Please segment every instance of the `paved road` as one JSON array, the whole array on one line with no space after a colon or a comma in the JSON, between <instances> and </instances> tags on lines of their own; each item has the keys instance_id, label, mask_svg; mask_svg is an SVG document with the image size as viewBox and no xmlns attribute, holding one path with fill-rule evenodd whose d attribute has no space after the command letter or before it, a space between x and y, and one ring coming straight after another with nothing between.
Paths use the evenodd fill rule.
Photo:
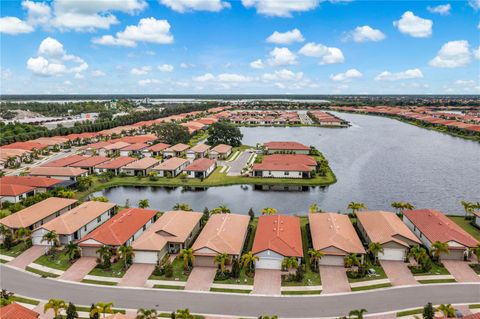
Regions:
<instances>
[{"instance_id":1,"label":"paved road","mask_svg":"<svg viewBox=\"0 0 480 319\"><path fill-rule=\"evenodd\" d=\"M230 162L226 161L219 162L219 165L224 166L229 166L230 170L228 171L227 176L240 176L241 174L242 169L246 166L250 157L253 152L252 150L245 150L247 151L242 151L235 160Z\"/></svg>"},{"instance_id":2,"label":"paved road","mask_svg":"<svg viewBox=\"0 0 480 319\"><path fill-rule=\"evenodd\" d=\"M422 306L431 300L434 304L449 303L477 303L480 299L480 283L439 284L435 285L421 285L413 287L400 287L367 292L336 295L289 297L277 297L254 295L209 293L205 292L169 291L163 290L86 285L42 278L26 272L0 264L0 287L27 297L40 299L59 298L79 304L86 305L100 301L112 301L116 307L129 308L156 308L163 311L170 311L187 307L194 313L248 316L257 316L267 314L275 314L281 317L318 317L347 315L350 310L355 309L366 308L370 314L388 311Z\"/></svg>"}]
</instances>

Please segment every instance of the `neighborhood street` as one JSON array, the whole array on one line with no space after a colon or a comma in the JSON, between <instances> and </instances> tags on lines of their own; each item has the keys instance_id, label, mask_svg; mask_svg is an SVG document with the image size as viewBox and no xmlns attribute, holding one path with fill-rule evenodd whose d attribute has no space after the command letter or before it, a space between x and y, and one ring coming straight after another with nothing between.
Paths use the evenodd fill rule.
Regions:
<instances>
[{"instance_id":1,"label":"neighborhood street","mask_svg":"<svg viewBox=\"0 0 480 319\"><path fill-rule=\"evenodd\" d=\"M347 315L350 310L366 308L370 314L423 306L428 302L435 304L446 303L477 303L480 299L480 283L463 283L408 286L355 293L312 296L287 297L240 294L226 294L202 292L195 292L138 288L99 286L94 286L42 278L30 273L0 264L0 287L26 297L39 299L60 298L81 305L88 305L97 301L113 302L115 307L136 309L154 307L162 311L171 311L182 308L189 308L192 313L248 316L271 315L275 314L281 317L326 317Z\"/></svg>"}]
</instances>

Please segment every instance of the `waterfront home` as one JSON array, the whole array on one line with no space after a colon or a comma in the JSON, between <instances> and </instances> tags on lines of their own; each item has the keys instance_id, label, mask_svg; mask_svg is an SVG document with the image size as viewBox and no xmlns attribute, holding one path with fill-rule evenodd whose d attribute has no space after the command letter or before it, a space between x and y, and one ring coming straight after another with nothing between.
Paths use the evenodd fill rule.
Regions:
<instances>
[{"instance_id":1,"label":"waterfront home","mask_svg":"<svg viewBox=\"0 0 480 319\"><path fill-rule=\"evenodd\" d=\"M259 259L255 264L256 269L282 269L282 263L285 257L294 257L298 259L299 265L303 256L303 252L300 223L300 219L295 216L275 215L269 216L259 216L252 251Z\"/></svg>"},{"instance_id":2,"label":"waterfront home","mask_svg":"<svg viewBox=\"0 0 480 319\"><path fill-rule=\"evenodd\" d=\"M313 157L306 155L280 154L275 154L273 155L268 155L264 156L261 163L257 163L252 166L252 176L256 177L287 178L309 178L312 176L312 172L316 170L317 161Z\"/></svg>"},{"instance_id":3,"label":"waterfront home","mask_svg":"<svg viewBox=\"0 0 480 319\"><path fill-rule=\"evenodd\" d=\"M172 146L163 150L163 156L164 158L177 157L183 157L185 156L185 152L190 148L190 146L186 144L179 143Z\"/></svg>"},{"instance_id":4,"label":"waterfront home","mask_svg":"<svg viewBox=\"0 0 480 319\"><path fill-rule=\"evenodd\" d=\"M32 241L33 245L47 245L47 243L41 240L45 234L51 231L55 231L59 238L61 244L64 245L80 239L105 222L116 213L116 204L96 201L88 201L49 221L35 229L32 233Z\"/></svg>"},{"instance_id":5,"label":"waterfront home","mask_svg":"<svg viewBox=\"0 0 480 319\"><path fill-rule=\"evenodd\" d=\"M3 319L35 319L39 318L40 314L30 309L15 302L13 302L9 304L1 307L0 310L0 318Z\"/></svg>"},{"instance_id":6,"label":"waterfront home","mask_svg":"<svg viewBox=\"0 0 480 319\"><path fill-rule=\"evenodd\" d=\"M64 180L68 180L75 181L80 177L88 175L88 171L83 169L71 167L32 167L29 172L29 176L39 176Z\"/></svg>"},{"instance_id":7,"label":"waterfront home","mask_svg":"<svg viewBox=\"0 0 480 319\"><path fill-rule=\"evenodd\" d=\"M189 165L190 161L191 160L176 157L172 157L153 167L151 170L158 173L158 176L163 177L175 177L179 174Z\"/></svg>"},{"instance_id":8,"label":"waterfront home","mask_svg":"<svg viewBox=\"0 0 480 319\"><path fill-rule=\"evenodd\" d=\"M27 197L35 195L35 188L30 186L0 183L0 203L8 202L11 203L17 203Z\"/></svg>"},{"instance_id":9,"label":"waterfront home","mask_svg":"<svg viewBox=\"0 0 480 319\"><path fill-rule=\"evenodd\" d=\"M284 154L304 154L308 155L310 151L310 147L305 145L298 142L284 141L274 141L268 142L263 144L264 149L266 154L273 154L277 153Z\"/></svg>"},{"instance_id":10,"label":"waterfront home","mask_svg":"<svg viewBox=\"0 0 480 319\"><path fill-rule=\"evenodd\" d=\"M200 221L202 217L202 213L185 211L167 211L137 239L132 244L135 254L134 259L134 263L157 264L167 254L173 254L177 253L182 249L187 248L191 243L200 229Z\"/></svg>"},{"instance_id":11,"label":"waterfront home","mask_svg":"<svg viewBox=\"0 0 480 319\"><path fill-rule=\"evenodd\" d=\"M154 222L157 211L153 210L137 208L125 208L118 213L103 224L81 239L78 243L82 251L82 256L98 257L96 251L101 247L105 245L110 247L117 248L123 245L130 246L134 240L138 239L149 226Z\"/></svg>"},{"instance_id":12,"label":"waterfront home","mask_svg":"<svg viewBox=\"0 0 480 319\"><path fill-rule=\"evenodd\" d=\"M474 217L474 224L480 228L480 212L475 212L473 213Z\"/></svg>"},{"instance_id":13,"label":"waterfront home","mask_svg":"<svg viewBox=\"0 0 480 319\"><path fill-rule=\"evenodd\" d=\"M99 155L106 156L114 156L118 154L119 154L120 150L132 144L121 141L117 141L119 142L110 143L98 149Z\"/></svg>"},{"instance_id":14,"label":"waterfront home","mask_svg":"<svg viewBox=\"0 0 480 319\"><path fill-rule=\"evenodd\" d=\"M121 171L122 172L130 176L147 176L153 167L159 163L159 160L150 157L146 157L139 160L130 163L126 165L120 169Z\"/></svg>"},{"instance_id":15,"label":"waterfront home","mask_svg":"<svg viewBox=\"0 0 480 319\"><path fill-rule=\"evenodd\" d=\"M134 155L138 156L142 155L143 150L147 149L149 146L148 144L144 143L134 143L136 144L131 144L121 149L120 150L120 156L127 156Z\"/></svg>"},{"instance_id":16,"label":"waterfront home","mask_svg":"<svg viewBox=\"0 0 480 319\"><path fill-rule=\"evenodd\" d=\"M209 158L212 159L219 160L223 160L228 158L232 152L232 146L224 144L219 144L212 148L209 152Z\"/></svg>"},{"instance_id":17,"label":"waterfront home","mask_svg":"<svg viewBox=\"0 0 480 319\"><path fill-rule=\"evenodd\" d=\"M74 207L78 200L71 199L51 197L44 200L10 215L0 219L0 224L12 230L23 228L27 228L32 230L61 215Z\"/></svg>"},{"instance_id":18,"label":"waterfront home","mask_svg":"<svg viewBox=\"0 0 480 319\"><path fill-rule=\"evenodd\" d=\"M391 260L402 261L406 259L410 247L421 244L417 238L395 213L382 211L361 211L356 213L357 217L357 226L361 234L367 245L373 242L381 244L385 252L377 254L380 260Z\"/></svg>"},{"instance_id":19,"label":"waterfront home","mask_svg":"<svg viewBox=\"0 0 480 319\"><path fill-rule=\"evenodd\" d=\"M39 193L48 191L60 186L63 181L59 179L42 177L30 176L5 176L0 178L0 184L8 184L29 186L35 188L35 193Z\"/></svg>"},{"instance_id":20,"label":"waterfront home","mask_svg":"<svg viewBox=\"0 0 480 319\"><path fill-rule=\"evenodd\" d=\"M333 213L313 213L308 215L310 232L314 250L320 251L324 254L320 260L318 265L323 265L344 266L344 259L347 255L352 254L359 255L363 261L365 252L364 248L348 216L343 214Z\"/></svg>"},{"instance_id":21,"label":"waterfront home","mask_svg":"<svg viewBox=\"0 0 480 319\"><path fill-rule=\"evenodd\" d=\"M247 234L250 218L248 215L233 214L213 214L209 219L192 246L195 258L195 266L213 267L216 265L214 260L216 255L223 254L228 254L231 258L240 258Z\"/></svg>"},{"instance_id":22,"label":"waterfront home","mask_svg":"<svg viewBox=\"0 0 480 319\"><path fill-rule=\"evenodd\" d=\"M161 156L163 154L163 150L164 150L170 147L171 145L163 143L157 143L159 144L155 144L143 150L142 153L145 157Z\"/></svg>"},{"instance_id":23,"label":"waterfront home","mask_svg":"<svg viewBox=\"0 0 480 319\"><path fill-rule=\"evenodd\" d=\"M193 160L196 159L206 157L208 153L208 151L211 147L209 145L203 144L197 144L186 151L186 157Z\"/></svg>"},{"instance_id":24,"label":"waterfront home","mask_svg":"<svg viewBox=\"0 0 480 319\"><path fill-rule=\"evenodd\" d=\"M103 156L92 156L80 161L69 165L69 167L74 167L83 169L88 171L89 174L92 174L94 171L94 167L102 163L106 162L110 160L110 158Z\"/></svg>"},{"instance_id":25,"label":"waterfront home","mask_svg":"<svg viewBox=\"0 0 480 319\"><path fill-rule=\"evenodd\" d=\"M470 257L473 248L477 246L478 241L465 231L453 221L449 219L446 215L439 211L430 209L422 209L418 210L410 210L404 211L403 220L408 227L430 251L433 243L437 241L448 244L449 254L442 253L440 257L443 259L453 259L462 260Z\"/></svg>"},{"instance_id":26,"label":"waterfront home","mask_svg":"<svg viewBox=\"0 0 480 319\"><path fill-rule=\"evenodd\" d=\"M200 158L195 160L189 165L184 169L185 172L189 178L206 178L215 170L216 166L216 161L212 159L206 158Z\"/></svg>"},{"instance_id":27,"label":"waterfront home","mask_svg":"<svg viewBox=\"0 0 480 319\"><path fill-rule=\"evenodd\" d=\"M94 173L99 174L107 172L111 172L115 175L119 175L121 168L129 164L138 160L139 159L131 157L125 156L121 156L109 160L109 161L99 164L94 167Z\"/></svg>"}]
</instances>

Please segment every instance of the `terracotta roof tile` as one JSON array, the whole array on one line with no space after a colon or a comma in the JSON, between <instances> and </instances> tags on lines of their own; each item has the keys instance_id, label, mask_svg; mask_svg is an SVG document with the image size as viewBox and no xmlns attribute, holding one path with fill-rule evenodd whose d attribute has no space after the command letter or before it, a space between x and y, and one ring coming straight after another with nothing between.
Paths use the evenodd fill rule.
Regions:
<instances>
[{"instance_id":1,"label":"terracotta roof tile","mask_svg":"<svg viewBox=\"0 0 480 319\"><path fill-rule=\"evenodd\" d=\"M130 145L125 147L120 150L122 151L137 151L145 149L149 147L149 145L144 143L136 143L134 144L130 144Z\"/></svg>"},{"instance_id":2,"label":"terracotta roof tile","mask_svg":"<svg viewBox=\"0 0 480 319\"><path fill-rule=\"evenodd\" d=\"M188 151L190 151L198 153L202 153L208 151L211 147L209 145L203 144L197 144L189 149Z\"/></svg>"},{"instance_id":3,"label":"terracotta roof tile","mask_svg":"<svg viewBox=\"0 0 480 319\"><path fill-rule=\"evenodd\" d=\"M69 167L89 168L94 167L99 164L106 162L110 160L110 158L103 156L91 156L93 157L85 158L85 159L75 163L69 165Z\"/></svg>"},{"instance_id":4,"label":"terracotta roof tile","mask_svg":"<svg viewBox=\"0 0 480 319\"><path fill-rule=\"evenodd\" d=\"M0 183L0 196L17 196L21 195L25 193L32 192L35 190L35 187L20 185L12 184Z\"/></svg>"},{"instance_id":5,"label":"terracotta roof tile","mask_svg":"<svg viewBox=\"0 0 480 319\"><path fill-rule=\"evenodd\" d=\"M190 161L182 158L172 157L157 165L152 168L152 170L174 170L188 162Z\"/></svg>"},{"instance_id":6,"label":"terracotta roof tile","mask_svg":"<svg viewBox=\"0 0 480 319\"><path fill-rule=\"evenodd\" d=\"M37 187L46 188L51 187L59 183L63 182L62 180L58 179L42 177L30 176L5 176L0 178L0 184L4 183L5 184L12 184L29 186L33 187Z\"/></svg>"},{"instance_id":7,"label":"terracotta roof tile","mask_svg":"<svg viewBox=\"0 0 480 319\"><path fill-rule=\"evenodd\" d=\"M211 166L215 165L216 161L208 158L200 158L195 160L192 163L185 168L185 171L207 171Z\"/></svg>"},{"instance_id":8,"label":"terracotta roof tile","mask_svg":"<svg viewBox=\"0 0 480 319\"><path fill-rule=\"evenodd\" d=\"M68 167L34 167L29 170L29 175L36 176L78 176L88 172L88 171L85 170L80 168Z\"/></svg>"},{"instance_id":9,"label":"terracotta roof tile","mask_svg":"<svg viewBox=\"0 0 480 319\"><path fill-rule=\"evenodd\" d=\"M101 163L95 166L95 168L106 169L117 169L122 167L128 164L138 160L137 158L121 156L110 160L106 162Z\"/></svg>"},{"instance_id":10,"label":"terracotta roof tile","mask_svg":"<svg viewBox=\"0 0 480 319\"><path fill-rule=\"evenodd\" d=\"M159 163L159 160L156 159L151 157L145 157L141 159L133 162L123 167L126 169L147 169Z\"/></svg>"},{"instance_id":11,"label":"terracotta roof tile","mask_svg":"<svg viewBox=\"0 0 480 319\"><path fill-rule=\"evenodd\" d=\"M153 152L157 152L161 151L170 147L171 145L163 143L157 143L159 144L154 144L147 149Z\"/></svg>"},{"instance_id":12,"label":"terracotta roof tile","mask_svg":"<svg viewBox=\"0 0 480 319\"><path fill-rule=\"evenodd\" d=\"M298 142L284 141L274 141L265 143L264 142L264 146L269 149L278 150L308 150L311 148L307 146Z\"/></svg>"},{"instance_id":13,"label":"terracotta roof tile","mask_svg":"<svg viewBox=\"0 0 480 319\"><path fill-rule=\"evenodd\" d=\"M45 167L65 167L84 160L88 158L86 156L76 155L77 154L73 155L56 160L48 162L40 166Z\"/></svg>"},{"instance_id":14,"label":"terracotta roof tile","mask_svg":"<svg viewBox=\"0 0 480 319\"><path fill-rule=\"evenodd\" d=\"M222 154L227 153L232 150L232 146L224 144L221 144L217 145L211 149L212 152L216 152Z\"/></svg>"},{"instance_id":15,"label":"terracotta roof tile","mask_svg":"<svg viewBox=\"0 0 480 319\"><path fill-rule=\"evenodd\" d=\"M34 319L39 318L39 313L36 312L16 303L12 303L8 305L0 308L0 318L3 319Z\"/></svg>"},{"instance_id":16,"label":"terracotta roof tile","mask_svg":"<svg viewBox=\"0 0 480 319\"><path fill-rule=\"evenodd\" d=\"M190 148L190 146L186 144L178 143L180 144L176 144L164 150L167 151L182 152Z\"/></svg>"}]
</instances>

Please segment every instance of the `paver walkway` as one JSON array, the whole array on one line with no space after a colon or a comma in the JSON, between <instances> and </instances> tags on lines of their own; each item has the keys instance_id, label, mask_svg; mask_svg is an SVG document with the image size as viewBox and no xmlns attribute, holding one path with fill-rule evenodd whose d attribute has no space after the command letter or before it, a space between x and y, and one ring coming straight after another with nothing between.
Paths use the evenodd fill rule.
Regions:
<instances>
[{"instance_id":1,"label":"paver walkway","mask_svg":"<svg viewBox=\"0 0 480 319\"><path fill-rule=\"evenodd\" d=\"M255 273L253 290L252 291L253 294L274 295L281 295L281 276L282 272L280 270L260 269L256 269Z\"/></svg>"},{"instance_id":2,"label":"paver walkway","mask_svg":"<svg viewBox=\"0 0 480 319\"><path fill-rule=\"evenodd\" d=\"M54 313L51 309L44 313L44 307L45 303L44 302L40 302L36 307L32 309L34 311L40 314L39 318L37 319L53 319L54 317Z\"/></svg>"},{"instance_id":3,"label":"paver walkway","mask_svg":"<svg viewBox=\"0 0 480 319\"><path fill-rule=\"evenodd\" d=\"M455 279L459 282L480 282L480 278L469 265L468 263L463 261L457 260L443 260L441 261L445 267Z\"/></svg>"},{"instance_id":4,"label":"paver walkway","mask_svg":"<svg viewBox=\"0 0 480 319\"><path fill-rule=\"evenodd\" d=\"M321 265L320 268L320 275L322 283L322 294L335 293L343 292L347 292L351 291L349 282L347 277L345 268L340 266L326 266Z\"/></svg>"},{"instance_id":5,"label":"paver walkway","mask_svg":"<svg viewBox=\"0 0 480 319\"><path fill-rule=\"evenodd\" d=\"M132 264L126 272L125 274L118 284L118 286L143 287L145 287L146 283L148 279L155 269L155 265L149 264L144 264L139 263L135 264Z\"/></svg>"},{"instance_id":6,"label":"paver walkway","mask_svg":"<svg viewBox=\"0 0 480 319\"><path fill-rule=\"evenodd\" d=\"M59 278L60 279L79 282L96 266L96 257L82 257L77 260L74 264L63 273Z\"/></svg>"},{"instance_id":7,"label":"paver walkway","mask_svg":"<svg viewBox=\"0 0 480 319\"><path fill-rule=\"evenodd\" d=\"M414 277L409 268L408 269L408 264L402 261L380 260L381 265L393 286L409 285L413 285L418 284Z\"/></svg>"},{"instance_id":8,"label":"paver walkway","mask_svg":"<svg viewBox=\"0 0 480 319\"><path fill-rule=\"evenodd\" d=\"M46 246L32 246L17 257L13 260L7 263L10 265L19 268L24 269L31 263L37 259L45 253Z\"/></svg>"},{"instance_id":9,"label":"paver walkway","mask_svg":"<svg viewBox=\"0 0 480 319\"><path fill-rule=\"evenodd\" d=\"M189 276L185 286L185 290L209 291L215 277L217 268L213 267L194 267L192 271Z\"/></svg>"}]
</instances>

